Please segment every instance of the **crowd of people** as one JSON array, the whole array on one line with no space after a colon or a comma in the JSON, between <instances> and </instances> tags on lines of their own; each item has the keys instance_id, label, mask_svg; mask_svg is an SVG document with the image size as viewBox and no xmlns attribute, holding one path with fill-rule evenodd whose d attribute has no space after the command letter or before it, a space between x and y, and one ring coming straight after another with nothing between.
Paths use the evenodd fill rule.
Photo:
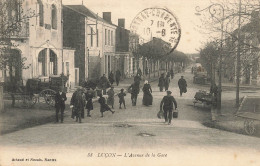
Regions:
<instances>
[{"instance_id":1,"label":"crowd of people","mask_svg":"<svg viewBox=\"0 0 260 166\"><path fill-rule=\"evenodd\" d=\"M113 115L115 111L111 110L114 109L115 97L118 96L119 105L119 109L126 108L125 96L126 96L128 91L131 95L132 106L136 106L137 102L138 95L141 88L143 92L143 96L142 103L145 106L149 106L153 104L153 94L152 88L148 81L149 80L145 80L142 89L140 85L142 78L142 74L139 70L134 78L134 82L127 88L127 92L122 88L119 93L115 93L113 83L116 82L116 85L119 85L121 74L119 70L114 78L113 72L110 73L108 79L105 74L99 79L100 88L103 90L97 94L99 97L98 102L100 105L100 109L101 117L103 117L105 111L110 111ZM76 123L77 122L81 123L83 118L85 117L85 108L87 111L87 117L91 117L90 111L94 109L92 100L95 96L96 91L92 89L93 88L88 86L86 87L79 87L73 94L70 103L70 107L72 110L71 118L76 119ZM166 123L171 124L172 113L173 109L173 104L175 105L175 109L177 109L177 103L175 99L171 94L172 92L168 90L170 82L175 76L172 70L165 74L161 74L158 85L161 92L164 90L168 93L163 98L160 105L160 110L164 109L164 117ZM64 112L65 106L65 101L67 100L66 93L62 92L62 89L60 89L55 96L56 122L60 122L59 121L58 113L61 112L61 124L63 121ZM182 94L187 92L187 82L182 75L178 82L178 84L180 91L180 97ZM107 101L106 99L103 95L107 95ZM110 89L107 91L108 87Z\"/></svg>"}]
</instances>

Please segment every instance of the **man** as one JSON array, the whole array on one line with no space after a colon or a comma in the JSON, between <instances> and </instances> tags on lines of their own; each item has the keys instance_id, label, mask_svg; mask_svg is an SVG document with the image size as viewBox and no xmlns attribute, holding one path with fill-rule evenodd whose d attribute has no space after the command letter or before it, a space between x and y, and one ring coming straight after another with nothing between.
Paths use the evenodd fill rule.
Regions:
<instances>
[{"instance_id":1,"label":"man","mask_svg":"<svg viewBox=\"0 0 260 166\"><path fill-rule=\"evenodd\" d=\"M141 78L142 75L142 72L140 68L138 68L137 72L137 76L138 74Z\"/></svg>"},{"instance_id":2,"label":"man","mask_svg":"<svg viewBox=\"0 0 260 166\"><path fill-rule=\"evenodd\" d=\"M129 92L131 88L131 94L132 106L136 106L137 98L138 95L140 90L139 86L139 82L137 81L132 84L131 85L128 89Z\"/></svg>"},{"instance_id":3,"label":"man","mask_svg":"<svg viewBox=\"0 0 260 166\"><path fill-rule=\"evenodd\" d=\"M165 85L165 81L164 74L160 74L162 75L160 76L158 85L160 90L160 92L162 92Z\"/></svg>"},{"instance_id":4,"label":"man","mask_svg":"<svg viewBox=\"0 0 260 166\"><path fill-rule=\"evenodd\" d=\"M185 79L184 80L184 76L181 76L181 77L178 82L178 84L180 91L180 96L182 96L182 94L187 92L187 83Z\"/></svg>"},{"instance_id":5,"label":"man","mask_svg":"<svg viewBox=\"0 0 260 166\"><path fill-rule=\"evenodd\" d=\"M61 123L63 123L63 119L65 107L65 101L67 100L66 93L63 92L63 87L60 87L58 91L55 96L55 100L56 116L56 122L59 122L59 118L58 115L60 111L61 113Z\"/></svg>"},{"instance_id":6,"label":"man","mask_svg":"<svg viewBox=\"0 0 260 166\"><path fill-rule=\"evenodd\" d=\"M171 95L172 92L171 91L167 91L167 95L163 97L163 98L160 104L160 110L161 112L163 108L164 113L165 123L168 123L169 126L171 124L173 108L173 103L175 107L175 111L177 108L177 103L174 97L172 96Z\"/></svg>"},{"instance_id":7,"label":"man","mask_svg":"<svg viewBox=\"0 0 260 166\"><path fill-rule=\"evenodd\" d=\"M95 91L93 90L89 87L85 88L87 89L85 93L86 101L87 116L87 117L91 117L90 112L92 109L93 111L93 104L92 99L94 96Z\"/></svg>"},{"instance_id":8,"label":"man","mask_svg":"<svg viewBox=\"0 0 260 166\"><path fill-rule=\"evenodd\" d=\"M70 104L73 109L74 109L76 117L76 122L82 123L81 122L82 117L83 119L84 112L84 108L86 99L85 95L83 91L83 88L79 88L73 93Z\"/></svg>"},{"instance_id":9,"label":"man","mask_svg":"<svg viewBox=\"0 0 260 166\"><path fill-rule=\"evenodd\" d=\"M139 85L141 81L141 77L138 73L134 78L134 82L138 82Z\"/></svg>"},{"instance_id":10,"label":"man","mask_svg":"<svg viewBox=\"0 0 260 166\"><path fill-rule=\"evenodd\" d=\"M119 80L120 81L121 74L120 70L117 70L116 73L116 77L115 75L116 79L116 83L118 87L119 84Z\"/></svg>"},{"instance_id":11,"label":"man","mask_svg":"<svg viewBox=\"0 0 260 166\"><path fill-rule=\"evenodd\" d=\"M164 82L165 86L165 91L167 91L169 87L170 81L170 75L167 74L166 78L165 76L165 84Z\"/></svg>"},{"instance_id":12,"label":"man","mask_svg":"<svg viewBox=\"0 0 260 166\"><path fill-rule=\"evenodd\" d=\"M174 72L172 68L170 71L171 79L175 78L174 77Z\"/></svg>"},{"instance_id":13,"label":"man","mask_svg":"<svg viewBox=\"0 0 260 166\"><path fill-rule=\"evenodd\" d=\"M106 95L106 90L110 85L110 84L105 74L102 74L104 75L100 78L100 83L102 91L103 89L103 94Z\"/></svg>"},{"instance_id":14,"label":"man","mask_svg":"<svg viewBox=\"0 0 260 166\"><path fill-rule=\"evenodd\" d=\"M113 85L114 81L114 73L111 71L109 75L109 78L108 78L111 85Z\"/></svg>"}]
</instances>

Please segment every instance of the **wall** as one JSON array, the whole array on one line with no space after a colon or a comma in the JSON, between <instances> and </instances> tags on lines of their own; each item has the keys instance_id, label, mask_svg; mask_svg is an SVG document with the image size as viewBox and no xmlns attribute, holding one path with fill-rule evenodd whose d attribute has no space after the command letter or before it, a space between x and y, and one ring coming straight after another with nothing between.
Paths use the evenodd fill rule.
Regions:
<instances>
[{"instance_id":1,"label":"wall","mask_svg":"<svg viewBox=\"0 0 260 166\"><path fill-rule=\"evenodd\" d=\"M63 37L63 43L64 47L69 47L75 49L75 68L79 68L79 81L80 85L84 80L85 82L86 74L85 76L86 65L85 67L86 61L85 62L86 57L85 36L85 17L78 13L64 6L63 11Z\"/></svg>"}]
</instances>

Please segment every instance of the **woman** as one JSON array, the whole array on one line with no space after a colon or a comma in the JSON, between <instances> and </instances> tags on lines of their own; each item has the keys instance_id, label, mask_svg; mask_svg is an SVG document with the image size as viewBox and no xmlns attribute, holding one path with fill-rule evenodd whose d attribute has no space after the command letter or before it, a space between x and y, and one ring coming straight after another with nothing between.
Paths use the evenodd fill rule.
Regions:
<instances>
[{"instance_id":1,"label":"woman","mask_svg":"<svg viewBox=\"0 0 260 166\"><path fill-rule=\"evenodd\" d=\"M111 89L108 90L107 95L108 95L107 104L111 106L113 110L114 108L114 94L115 96L114 88L115 87L111 86Z\"/></svg>"},{"instance_id":2,"label":"woman","mask_svg":"<svg viewBox=\"0 0 260 166\"><path fill-rule=\"evenodd\" d=\"M152 105L153 99L152 94L152 90L150 85L147 80L145 80L143 88L143 94L144 92L143 97L143 105L147 106Z\"/></svg>"}]
</instances>

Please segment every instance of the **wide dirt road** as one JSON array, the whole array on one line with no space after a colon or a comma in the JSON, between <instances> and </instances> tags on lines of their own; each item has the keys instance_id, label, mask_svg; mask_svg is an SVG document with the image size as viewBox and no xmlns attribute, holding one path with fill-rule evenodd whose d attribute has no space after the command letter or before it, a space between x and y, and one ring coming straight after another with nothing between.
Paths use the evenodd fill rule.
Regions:
<instances>
[{"instance_id":1,"label":"wide dirt road","mask_svg":"<svg viewBox=\"0 0 260 166\"><path fill-rule=\"evenodd\" d=\"M112 115L110 112L106 112L103 119L100 117L99 106L96 102L91 118L85 118L81 124L75 122L68 116L63 124L58 124L52 123L27 129L4 135L0 137L1 151L0 165L106 165L192 165L260 165L260 138L236 134L206 127L201 124L202 121L210 118L210 112L192 106L192 100L195 93L198 89L192 85L192 75L189 73L183 73L188 83L188 92L181 98L176 84L181 74L177 74L171 84L170 88L178 103L180 114L178 119L174 119L172 125L165 125L163 119L159 119L155 116L159 110L160 101L166 92L158 92L157 82L152 83L154 100L153 106L147 107L141 105L142 93L140 93L138 103L136 107L131 106L130 101L130 94L126 95L127 109L118 109L118 97L115 98L116 103L115 108L116 113ZM21 159L29 161L12 161L12 159Z\"/></svg>"}]
</instances>

